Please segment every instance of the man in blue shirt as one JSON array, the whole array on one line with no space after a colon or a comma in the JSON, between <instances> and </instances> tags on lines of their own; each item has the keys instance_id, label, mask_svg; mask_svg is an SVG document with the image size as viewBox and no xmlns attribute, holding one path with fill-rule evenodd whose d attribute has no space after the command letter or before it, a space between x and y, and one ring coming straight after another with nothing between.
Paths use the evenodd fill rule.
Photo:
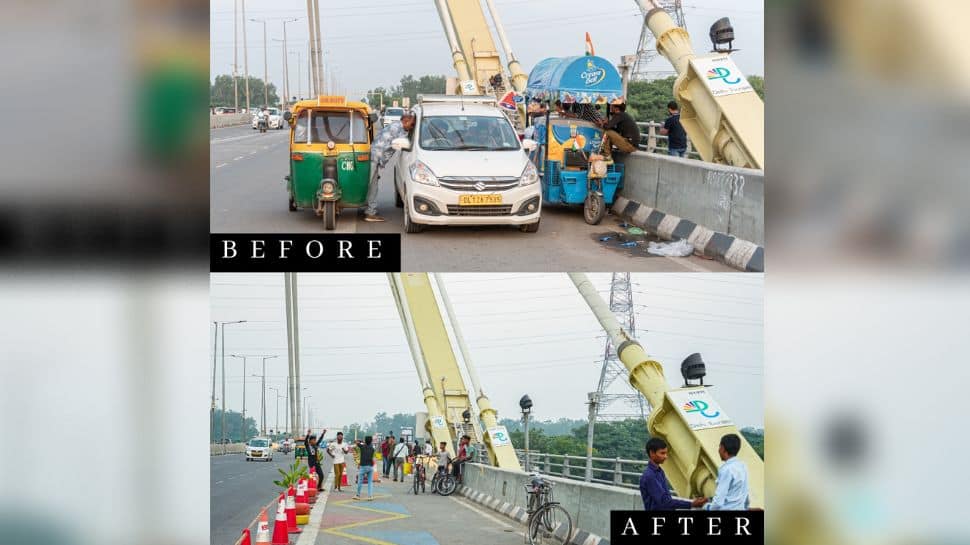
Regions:
<instances>
[{"instance_id":1,"label":"man in blue shirt","mask_svg":"<svg viewBox=\"0 0 970 545\"><path fill-rule=\"evenodd\" d=\"M645 511L656 511L686 509L703 505L707 500L703 498L696 498L691 501L674 499L670 492L670 485L664 472L660 466L664 463L668 455L668 447L665 441L657 437L652 437L646 444L647 455L650 460L640 479L639 486Z\"/></svg>"},{"instance_id":2,"label":"man in blue shirt","mask_svg":"<svg viewBox=\"0 0 970 545\"><path fill-rule=\"evenodd\" d=\"M735 434L728 434L722 437L719 446L719 455L724 463L719 467L715 494L704 508L708 510L747 510L749 506L748 479L746 466L736 457L741 447L741 438Z\"/></svg>"}]
</instances>

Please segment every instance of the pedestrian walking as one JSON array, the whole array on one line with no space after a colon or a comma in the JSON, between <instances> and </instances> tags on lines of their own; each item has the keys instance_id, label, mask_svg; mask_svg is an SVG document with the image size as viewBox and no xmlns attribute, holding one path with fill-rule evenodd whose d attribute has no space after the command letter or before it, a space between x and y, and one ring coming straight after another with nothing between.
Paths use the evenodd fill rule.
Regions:
<instances>
[{"instance_id":1,"label":"pedestrian walking","mask_svg":"<svg viewBox=\"0 0 970 545\"><path fill-rule=\"evenodd\" d=\"M336 436L336 440L328 445L326 451L328 455L332 458L334 471L334 485L333 490L338 492L342 491L341 486L345 468L345 456L350 452L350 446L343 441L343 432L338 432Z\"/></svg>"},{"instance_id":2,"label":"pedestrian walking","mask_svg":"<svg viewBox=\"0 0 970 545\"><path fill-rule=\"evenodd\" d=\"M364 480L367 479L367 501L373 500L373 483L374 463L375 449L372 444L373 438L370 436L365 436L363 445L359 446L360 458L356 494L353 498L355 500L361 500L360 496Z\"/></svg>"},{"instance_id":3,"label":"pedestrian walking","mask_svg":"<svg viewBox=\"0 0 970 545\"><path fill-rule=\"evenodd\" d=\"M393 465L393 481L397 482L399 471L400 473L400 482L404 481L403 465L409 453L409 449L408 445L402 437L402 440L395 445L392 453Z\"/></svg>"}]
</instances>

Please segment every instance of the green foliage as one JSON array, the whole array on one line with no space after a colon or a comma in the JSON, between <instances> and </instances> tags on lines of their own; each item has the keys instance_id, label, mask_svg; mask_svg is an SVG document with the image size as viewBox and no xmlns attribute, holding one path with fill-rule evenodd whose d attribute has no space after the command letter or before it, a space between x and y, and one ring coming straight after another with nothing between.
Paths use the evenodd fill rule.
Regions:
<instances>
[{"instance_id":1,"label":"green foliage","mask_svg":"<svg viewBox=\"0 0 970 545\"><path fill-rule=\"evenodd\" d=\"M210 87L210 106L234 107L235 95L232 75L218 75ZM255 109L264 105L264 84L262 79L250 76L249 80L250 98L250 106ZM245 78L239 76L238 83L239 109L244 109L246 105L245 96ZM280 100L275 85L270 83L268 87L269 99L269 106L280 105Z\"/></svg>"},{"instance_id":2,"label":"green foliage","mask_svg":"<svg viewBox=\"0 0 970 545\"><path fill-rule=\"evenodd\" d=\"M744 428L740 430L741 434L748 442L759 456L764 461L764 429Z\"/></svg>"},{"instance_id":3,"label":"green foliage","mask_svg":"<svg viewBox=\"0 0 970 545\"><path fill-rule=\"evenodd\" d=\"M631 82L628 87L628 112L638 121L648 121L661 122L668 117L667 105L669 101L674 100L673 93L673 87L676 77L672 76L667 78L650 81L643 81ZM759 96L764 100L765 96L765 82L762 76L750 76L748 80Z\"/></svg>"},{"instance_id":4,"label":"green foliage","mask_svg":"<svg viewBox=\"0 0 970 545\"><path fill-rule=\"evenodd\" d=\"M273 481L275 484L285 490L294 485L302 478L309 478L308 468L302 464L298 459L288 467L288 471L278 467L278 471L283 478Z\"/></svg>"},{"instance_id":5,"label":"green foliage","mask_svg":"<svg viewBox=\"0 0 970 545\"><path fill-rule=\"evenodd\" d=\"M243 442L243 434L242 417L241 413L230 411L226 411L226 436L231 442L236 443ZM214 422L212 442L218 442L222 437L222 410L217 408L214 412ZM252 438L258 435L258 431L255 419L246 417L246 438Z\"/></svg>"},{"instance_id":6,"label":"green foliage","mask_svg":"<svg viewBox=\"0 0 970 545\"><path fill-rule=\"evenodd\" d=\"M403 97L409 97L411 104L416 104L418 94L444 94L447 78L442 75L424 75L417 79L412 75L406 75L401 78L399 85L387 88L379 87L369 90L368 93L382 93L384 106L390 106L396 99L401 105ZM368 97L368 101L374 108L379 107L381 98L377 95Z\"/></svg>"}]
</instances>

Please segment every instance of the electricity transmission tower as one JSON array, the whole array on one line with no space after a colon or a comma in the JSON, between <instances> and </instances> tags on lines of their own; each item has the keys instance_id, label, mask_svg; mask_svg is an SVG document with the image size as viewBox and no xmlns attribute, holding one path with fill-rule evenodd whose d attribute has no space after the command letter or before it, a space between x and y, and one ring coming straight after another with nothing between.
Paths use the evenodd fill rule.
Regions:
<instances>
[{"instance_id":1,"label":"electricity transmission tower","mask_svg":"<svg viewBox=\"0 0 970 545\"><path fill-rule=\"evenodd\" d=\"M586 480L592 479L592 452L593 434L596 421L604 422L633 418L646 419L647 409L647 402L639 391L633 390L628 381L628 371L619 359L610 337L607 336L600 376L596 392L590 392L588 401L589 409L588 420ZM610 310L624 329L632 338L636 338L635 314L630 273L613 273L610 292Z\"/></svg>"},{"instance_id":2,"label":"electricity transmission tower","mask_svg":"<svg viewBox=\"0 0 970 545\"><path fill-rule=\"evenodd\" d=\"M644 20L636 56L637 56L631 75L631 81L647 81L677 74L672 70L650 70L650 63L660 55L656 49L656 40L652 33L647 27ZM653 0L668 13L678 26L686 28L686 24L681 0ZM643 16L646 17L647 12L643 8L642 4L638 2Z\"/></svg>"}]
</instances>

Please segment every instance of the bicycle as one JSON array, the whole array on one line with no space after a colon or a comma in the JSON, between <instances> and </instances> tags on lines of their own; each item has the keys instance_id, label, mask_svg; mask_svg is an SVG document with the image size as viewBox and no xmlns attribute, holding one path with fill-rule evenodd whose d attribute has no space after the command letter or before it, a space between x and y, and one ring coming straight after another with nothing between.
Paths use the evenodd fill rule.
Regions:
<instances>
[{"instance_id":1,"label":"bicycle","mask_svg":"<svg viewBox=\"0 0 970 545\"><path fill-rule=\"evenodd\" d=\"M455 492L458 483L456 477L449 472L442 472L438 470L433 477L431 485L432 491L444 496L448 496Z\"/></svg>"},{"instance_id":2,"label":"bicycle","mask_svg":"<svg viewBox=\"0 0 970 545\"><path fill-rule=\"evenodd\" d=\"M424 455L420 455L415 458L415 461L413 467L413 485L412 490L416 496L419 492L419 486L422 493L426 492L425 488L426 478L426 467L425 463L428 457Z\"/></svg>"},{"instance_id":3,"label":"bicycle","mask_svg":"<svg viewBox=\"0 0 970 545\"><path fill-rule=\"evenodd\" d=\"M528 530L526 536L530 545L535 545L555 543L564 545L568 543L573 530L572 520L569 514L559 503L553 500L552 488L554 483L547 481L537 472L533 472L530 476L530 480L524 486L527 493L527 512L529 516L527 524Z\"/></svg>"}]
</instances>

